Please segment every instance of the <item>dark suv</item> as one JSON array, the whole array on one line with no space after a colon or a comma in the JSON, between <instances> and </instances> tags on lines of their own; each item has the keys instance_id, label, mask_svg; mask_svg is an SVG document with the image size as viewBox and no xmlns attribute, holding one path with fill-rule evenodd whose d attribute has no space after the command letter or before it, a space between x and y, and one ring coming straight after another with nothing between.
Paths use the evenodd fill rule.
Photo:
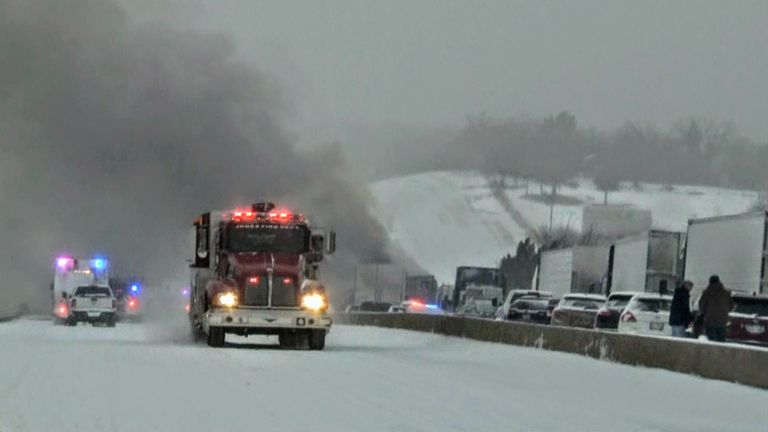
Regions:
<instances>
[{"instance_id":1,"label":"dark suv","mask_svg":"<svg viewBox=\"0 0 768 432\"><path fill-rule=\"evenodd\" d=\"M618 327L620 316L632 298L637 293L631 292L616 292L610 294L607 301L602 308L598 310L594 328L601 329L607 329L616 330Z\"/></svg>"}]
</instances>

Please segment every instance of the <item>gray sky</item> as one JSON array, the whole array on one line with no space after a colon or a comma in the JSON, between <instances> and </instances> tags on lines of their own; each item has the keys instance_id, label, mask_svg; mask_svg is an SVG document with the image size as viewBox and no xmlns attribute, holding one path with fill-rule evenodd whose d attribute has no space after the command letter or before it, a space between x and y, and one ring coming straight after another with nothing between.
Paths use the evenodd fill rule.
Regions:
<instances>
[{"instance_id":1,"label":"gray sky","mask_svg":"<svg viewBox=\"0 0 768 432\"><path fill-rule=\"evenodd\" d=\"M542 116L566 109L574 113L581 124L612 129L627 120L653 123L665 129L681 118L700 116L719 122L732 122L741 133L763 142L768 141L768 1L512 1L391 0L289 1L223 0L206 2L178 0L158 11L165 15L173 15L195 25L233 34L239 54L278 79L292 105L296 129L333 131L349 124L402 123L420 125L462 124L466 115L482 112L498 117L517 115Z\"/></svg>"}]
</instances>

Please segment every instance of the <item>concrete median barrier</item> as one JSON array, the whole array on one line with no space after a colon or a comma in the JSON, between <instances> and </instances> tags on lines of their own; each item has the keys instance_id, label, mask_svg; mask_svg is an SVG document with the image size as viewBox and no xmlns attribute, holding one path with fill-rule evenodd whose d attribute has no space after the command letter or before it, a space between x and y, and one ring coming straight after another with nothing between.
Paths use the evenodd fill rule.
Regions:
<instances>
[{"instance_id":1,"label":"concrete median barrier","mask_svg":"<svg viewBox=\"0 0 768 432\"><path fill-rule=\"evenodd\" d=\"M464 317L412 314L354 313L355 314L336 314L335 322L341 324L376 326L419 331L486 341L578 354L619 363L663 369L768 389L768 349L717 344L697 341L623 334L590 330L477 319Z\"/></svg>"}]
</instances>

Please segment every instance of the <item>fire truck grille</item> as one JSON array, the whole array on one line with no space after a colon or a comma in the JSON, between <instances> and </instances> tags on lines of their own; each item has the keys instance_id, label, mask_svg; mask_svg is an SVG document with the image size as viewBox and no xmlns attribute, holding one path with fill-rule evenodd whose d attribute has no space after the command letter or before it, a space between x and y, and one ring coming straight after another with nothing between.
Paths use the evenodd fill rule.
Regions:
<instances>
[{"instance_id":1,"label":"fire truck grille","mask_svg":"<svg viewBox=\"0 0 768 432\"><path fill-rule=\"evenodd\" d=\"M268 306L268 288L266 284L260 284L255 286L251 285L246 286L244 298L244 305L251 306Z\"/></svg>"}]
</instances>

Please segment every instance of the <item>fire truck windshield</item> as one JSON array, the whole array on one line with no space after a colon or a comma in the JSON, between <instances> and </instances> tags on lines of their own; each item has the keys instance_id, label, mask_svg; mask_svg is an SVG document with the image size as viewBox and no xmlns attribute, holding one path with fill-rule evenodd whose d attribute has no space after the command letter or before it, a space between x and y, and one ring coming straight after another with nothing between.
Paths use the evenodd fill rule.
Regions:
<instances>
[{"instance_id":1,"label":"fire truck windshield","mask_svg":"<svg viewBox=\"0 0 768 432\"><path fill-rule=\"evenodd\" d=\"M309 241L309 232L306 226L300 225L260 224L232 224L227 225L226 232L226 243L227 249L235 253L250 252L266 252L286 254L298 254L307 252Z\"/></svg>"}]
</instances>

